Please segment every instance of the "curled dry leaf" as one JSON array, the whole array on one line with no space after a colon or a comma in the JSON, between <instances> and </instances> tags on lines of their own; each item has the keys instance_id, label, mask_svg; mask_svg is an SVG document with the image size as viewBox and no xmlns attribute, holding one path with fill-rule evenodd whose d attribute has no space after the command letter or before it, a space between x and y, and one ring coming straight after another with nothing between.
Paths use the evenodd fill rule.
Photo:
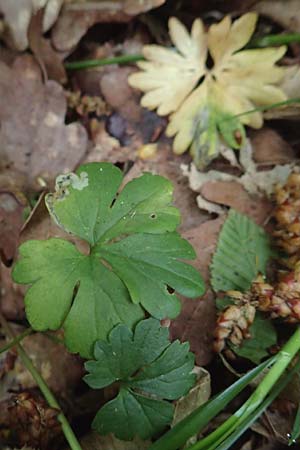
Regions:
<instances>
[{"instance_id":1,"label":"curled dry leaf","mask_svg":"<svg viewBox=\"0 0 300 450\"><path fill-rule=\"evenodd\" d=\"M190 414L197 408L206 402L210 398L211 392L211 379L210 375L208 371L201 367L196 366L193 371L196 373L197 379L196 385L192 388L186 396L182 397L176 402L174 415L171 427L175 425L182 420L188 415Z\"/></svg>"},{"instance_id":2,"label":"curled dry leaf","mask_svg":"<svg viewBox=\"0 0 300 450\"><path fill-rule=\"evenodd\" d=\"M29 47L35 56L43 72L44 79L52 79L63 84L67 81L67 77L65 69L63 65L62 58L53 48L49 39L43 38L43 24L44 12L41 8L32 17L28 29L28 34Z\"/></svg>"},{"instance_id":3,"label":"curled dry leaf","mask_svg":"<svg viewBox=\"0 0 300 450\"><path fill-rule=\"evenodd\" d=\"M28 30L31 18L40 8L45 8L45 12L43 20L43 31L45 32L49 30L56 20L64 0L0 0L0 10L3 15L8 28L8 30L4 37L6 38L6 42L15 49L19 51L24 51L28 46Z\"/></svg>"},{"instance_id":4,"label":"curled dry leaf","mask_svg":"<svg viewBox=\"0 0 300 450\"><path fill-rule=\"evenodd\" d=\"M52 43L57 50L64 51L69 51L74 48L79 41L85 34L89 28L98 23L125 23L130 21L136 15L157 7L165 3L165 0L116 0L104 1L100 0L92 1L72 0L66 3L52 31Z\"/></svg>"},{"instance_id":5,"label":"curled dry leaf","mask_svg":"<svg viewBox=\"0 0 300 450\"><path fill-rule=\"evenodd\" d=\"M240 163L245 172L241 177L214 170L211 170L205 173L197 170L196 166L192 163L190 167L182 165L183 174L188 177L191 189L201 194L197 197L198 207L219 214L226 212L220 205L230 206L254 219L258 223L263 223L271 210L271 203L262 195L272 196L276 184L284 184L293 168L293 164L279 165L270 170L260 172L252 158L252 148L249 142L240 150ZM251 199L251 195L256 197Z\"/></svg>"},{"instance_id":6,"label":"curled dry leaf","mask_svg":"<svg viewBox=\"0 0 300 450\"><path fill-rule=\"evenodd\" d=\"M158 114L165 115L172 113L166 133L170 136L176 136L174 142L174 153L181 154L190 147L197 167L203 167L218 155L219 134L232 148L239 148L244 135L243 125L248 125L254 128L261 128L263 121L262 113L258 111L248 114L240 115L260 105L267 105L285 100L286 95L278 85L284 76L284 69L275 65L285 52L285 47L250 50L241 50L249 41L254 31L257 18L256 13L247 13L232 23L228 15L220 23L212 25L206 34L201 19L195 19L190 35L181 22L174 18L169 19L170 38L175 46L175 50L155 45L145 46L143 51L146 61L137 63L141 71L129 77L129 84L147 93L142 97L142 105L151 109L157 109ZM208 50L215 65L210 69L206 67Z\"/></svg>"},{"instance_id":7,"label":"curled dry leaf","mask_svg":"<svg viewBox=\"0 0 300 450\"><path fill-rule=\"evenodd\" d=\"M30 183L34 183L37 177L43 177L50 180L59 172L72 170L84 156L87 145L87 135L85 129L78 122L65 125L66 103L62 87L54 81L48 81L43 85L39 69L28 55L17 59L11 68L0 62L0 91L1 99L0 114L1 126L0 135L1 147L0 152L1 164L17 170L26 175Z\"/></svg>"}]
</instances>

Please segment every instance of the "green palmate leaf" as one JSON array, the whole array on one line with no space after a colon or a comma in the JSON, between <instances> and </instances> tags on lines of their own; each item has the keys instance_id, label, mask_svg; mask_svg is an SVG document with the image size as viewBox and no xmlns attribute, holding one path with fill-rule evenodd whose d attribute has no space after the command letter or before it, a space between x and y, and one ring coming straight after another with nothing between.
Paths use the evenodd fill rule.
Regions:
<instances>
[{"instance_id":1,"label":"green palmate leaf","mask_svg":"<svg viewBox=\"0 0 300 450\"><path fill-rule=\"evenodd\" d=\"M119 188L123 178L122 171L110 163L91 163L80 167L76 174L59 175L56 182L56 192L46 196L46 203L52 216L63 229L76 235L88 242L93 246L97 243L110 240L121 235L128 235L134 233L162 233L168 231L174 231L179 223L180 219L179 211L171 205L173 188L171 182L164 178L147 173L127 184L120 194L116 197Z\"/></svg>"},{"instance_id":2,"label":"green palmate leaf","mask_svg":"<svg viewBox=\"0 0 300 450\"><path fill-rule=\"evenodd\" d=\"M272 254L269 239L263 229L245 216L233 210L230 210L228 217L221 231L216 251L213 258L211 268L211 283L215 291L224 291L237 289L242 291L247 290L258 273L265 273L267 262Z\"/></svg>"},{"instance_id":3,"label":"green palmate leaf","mask_svg":"<svg viewBox=\"0 0 300 450\"><path fill-rule=\"evenodd\" d=\"M189 351L188 343L181 344L177 341L170 343L168 336L168 330L160 325L159 321L151 318L137 323L134 333L124 325L120 324L113 329L109 336L109 342L97 341L95 345L95 360L87 362L85 366L89 374L84 377L85 381L93 388L102 388L116 381L121 382L121 388L117 397L101 408L94 419L93 426L99 433L104 434L113 432L118 438L128 440L137 435L145 439L159 432L172 421L173 413L173 405L165 400L174 400L186 394L195 382L195 375L191 372L194 366L194 357Z\"/></svg>"},{"instance_id":4,"label":"green palmate leaf","mask_svg":"<svg viewBox=\"0 0 300 450\"><path fill-rule=\"evenodd\" d=\"M99 337L106 338L107 334L116 323L122 322L132 325L142 317L143 313L140 307L132 303L125 287L116 275L99 262L98 258L81 254L71 242L54 238L46 241L29 241L20 246L20 254L21 258L14 269L14 277L18 282L32 284L25 297L25 301L27 317L32 327L37 330L58 329L63 322L66 335L66 342L71 351L75 351L85 356L89 356L91 344ZM78 288L73 302L74 287Z\"/></svg>"},{"instance_id":5,"label":"green palmate leaf","mask_svg":"<svg viewBox=\"0 0 300 450\"><path fill-rule=\"evenodd\" d=\"M32 285L27 292L25 299L27 316L32 327L39 330L56 329L64 325L66 344L71 351L78 352L85 357L91 357L93 343L98 339L105 339L114 325L121 323L131 326L145 314L139 304L157 318L174 317L180 312L180 303L177 297L169 291L169 286L185 296L196 297L203 294L204 284L199 274L193 267L177 260L195 258L195 254L189 243L181 238L175 231L180 219L178 210L172 206L172 184L163 177L147 174L128 183L118 195L118 190L122 181L122 172L110 163L92 163L80 167L76 174L61 175L57 178L55 193L47 195L46 204L56 223L65 230L87 241L91 247L90 256L82 255L72 243L59 239L51 239L47 241L29 241L20 247L20 259L15 266L13 273L14 280L19 283Z\"/></svg>"},{"instance_id":6,"label":"green palmate leaf","mask_svg":"<svg viewBox=\"0 0 300 450\"><path fill-rule=\"evenodd\" d=\"M277 338L276 331L271 321L264 318L261 313L257 312L254 321L249 330L252 338L244 340L240 347L232 346L233 351L238 355L242 357L246 358L257 364L265 357L268 356L268 352L265 350L276 344Z\"/></svg>"}]
</instances>

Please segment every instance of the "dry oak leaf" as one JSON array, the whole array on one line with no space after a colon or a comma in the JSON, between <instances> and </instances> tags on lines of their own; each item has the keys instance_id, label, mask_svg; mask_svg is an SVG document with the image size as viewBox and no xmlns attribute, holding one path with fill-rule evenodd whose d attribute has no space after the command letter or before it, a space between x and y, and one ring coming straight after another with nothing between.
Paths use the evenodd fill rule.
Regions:
<instances>
[{"instance_id":1,"label":"dry oak leaf","mask_svg":"<svg viewBox=\"0 0 300 450\"><path fill-rule=\"evenodd\" d=\"M65 126L66 101L62 87L54 81L48 81L43 85L40 71L29 55L17 58L11 68L0 61L0 95L1 99L0 112L0 140L1 144L0 153L1 165L5 165L26 175L29 182L34 182L40 176L50 179L54 178L58 172L71 171L82 159L85 154L87 146L87 134L83 126L78 123L72 123Z\"/></svg>"},{"instance_id":2,"label":"dry oak leaf","mask_svg":"<svg viewBox=\"0 0 300 450\"><path fill-rule=\"evenodd\" d=\"M180 154L184 152L191 146L191 151L198 167L203 167L218 155L219 132L231 147L239 149L238 137L243 137L244 132L243 125L248 125L254 128L261 128L264 116L259 111L237 117L236 116L261 105L267 105L285 100L287 96L278 85L284 77L285 69L274 65L286 51L286 46L253 50L241 50L249 41L255 29L257 18L256 13L247 13L232 23L230 17L226 16L221 22L213 25L205 32L201 19L195 19L190 35L184 25L175 18L169 20L169 31L175 50L154 45L144 46L143 51L146 61L137 63L142 71L129 76L129 85L146 92L142 99L142 105L150 109L157 109L158 114L165 115L172 113L166 132L168 136L176 136L173 144L174 152ZM208 51L213 60L213 68L208 68L206 64Z\"/></svg>"}]
</instances>

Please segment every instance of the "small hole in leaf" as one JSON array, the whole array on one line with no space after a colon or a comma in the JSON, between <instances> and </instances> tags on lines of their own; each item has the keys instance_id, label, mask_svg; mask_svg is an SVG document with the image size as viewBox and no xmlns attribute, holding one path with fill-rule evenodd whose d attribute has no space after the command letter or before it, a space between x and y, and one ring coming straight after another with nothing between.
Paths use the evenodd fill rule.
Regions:
<instances>
[{"instance_id":1,"label":"small hole in leaf","mask_svg":"<svg viewBox=\"0 0 300 450\"><path fill-rule=\"evenodd\" d=\"M112 201L112 202L110 206L111 209L116 201L116 196Z\"/></svg>"},{"instance_id":2,"label":"small hole in leaf","mask_svg":"<svg viewBox=\"0 0 300 450\"><path fill-rule=\"evenodd\" d=\"M154 213L153 212L150 216L151 219L156 219L157 215Z\"/></svg>"},{"instance_id":3,"label":"small hole in leaf","mask_svg":"<svg viewBox=\"0 0 300 450\"><path fill-rule=\"evenodd\" d=\"M204 75L198 80L200 81L198 81L196 86L198 87L204 80L205 79L205 75Z\"/></svg>"},{"instance_id":4,"label":"small hole in leaf","mask_svg":"<svg viewBox=\"0 0 300 450\"><path fill-rule=\"evenodd\" d=\"M170 294L174 294L175 290L175 288L174 290L171 286L167 285L167 290L169 293Z\"/></svg>"}]
</instances>

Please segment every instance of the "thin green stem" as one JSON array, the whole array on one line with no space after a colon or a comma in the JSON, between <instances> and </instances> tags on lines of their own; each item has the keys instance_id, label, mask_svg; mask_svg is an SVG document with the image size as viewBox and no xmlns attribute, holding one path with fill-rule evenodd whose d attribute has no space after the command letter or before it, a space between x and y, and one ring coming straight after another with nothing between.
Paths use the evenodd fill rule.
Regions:
<instances>
[{"instance_id":1,"label":"thin green stem","mask_svg":"<svg viewBox=\"0 0 300 450\"><path fill-rule=\"evenodd\" d=\"M241 408L213 432L189 448L189 450L209 450L213 449L227 437L231 434L233 430L237 427L253 413L256 409L261 404L287 367L300 349L300 327L298 327L292 336L276 356L276 361L267 374L247 401L243 404Z\"/></svg>"},{"instance_id":2,"label":"thin green stem","mask_svg":"<svg viewBox=\"0 0 300 450\"><path fill-rule=\"evenodd\" d=\"M114 64L124 64L144 60L143 54L137 54L135 55L122 55L110 58L96 59L87 60L70 62L65 63L65 68L68 70L78 70L91 68ZM294 42L300 42L300 33L291 33L289 34L273 34L253 39L247 47L250 48L261 47L265 47L277 45L286 45L290 44Z\"/></svg>"},{"instance_id":3,"label":"thin green stem","mask_svg":"<svg viewBox=\"0 0 300 450\"><path fill-rule=\"evenodd\" d=\"M52 334L48 332L45 332L42 334L50 340L57 344L59 344L65 346L65 343L63 339L59 337L54 334Z\"/></svg>"},{"instance_id":4,"label":"thin green stem","mask_svg":"<svg viewBox=\"0 0 300 450\"><path fill-rule=\"evenodd\" d=\"M293 104L300 103L300 98L292 98L294 99L290 99L280 102L269 105L258 107L252 109L238 114L231 117L227 117L223 119L223 121L232 120L232 118L240 117L246 115L257 112L262 112L273 109L278 108L283 106L287 106Z\"/></svg>"},{"instance_id":5,"label":"thin green stem","mask_svg":"<svg viewBox=\"0 0 300 450\"><path fill-rule=\"evenodd\" d=\"M135 62L145 59L142 54L138 54L136 55L123 55L111 58L97 59L78 61L65 63L65 68L68 70L78 70L104 66L108 65L117 64L123 64Z\"/></svg>"},{"instance_id":6,"label":"thin green stem","mask_svg":"<svg viewBox=\"0 0 300 450\"><path fill-rule=\"evenodd\" d=\"M249 45L246 47L250 48L261 47L266 47L280 45L288 45L295 42L300 42L300 33L289 33L285 34L271 34L266 36L260 37L258 37L250 41Z\"/></svg>"},{"instance_id":7,"label":"thin green stem","mask_svg":"<svg viewBox=\"0 0 300 450\"><path fill-rule=\"evenodd\" d=\"M41 375L37 370L33 364L30 358L20 343L16 342L16 346L18 350L18 353L24 365L30 373L42 392L50 407L57 409L60 411L57 417L61 425L64 435L72 450L82 450L82 449L67 419L61 409L56 399L50 390L47 384ZM0 323L7 335L14 339L14 335L9 325L4 316L0 313Z\"/></svg>"},{"instance_id":8,"label":"thin green stem","mask_svg":"<svg viewBox=\"0 0 300 450\"><path fill-rule=\"evenodd\" d=\"M17 336L14 338L0 349L0 354L10 349L16 345L18 343L24 339L24 338L32 333L32 328L30 327L25 330Z\"/></svg>"}]
</instances>

